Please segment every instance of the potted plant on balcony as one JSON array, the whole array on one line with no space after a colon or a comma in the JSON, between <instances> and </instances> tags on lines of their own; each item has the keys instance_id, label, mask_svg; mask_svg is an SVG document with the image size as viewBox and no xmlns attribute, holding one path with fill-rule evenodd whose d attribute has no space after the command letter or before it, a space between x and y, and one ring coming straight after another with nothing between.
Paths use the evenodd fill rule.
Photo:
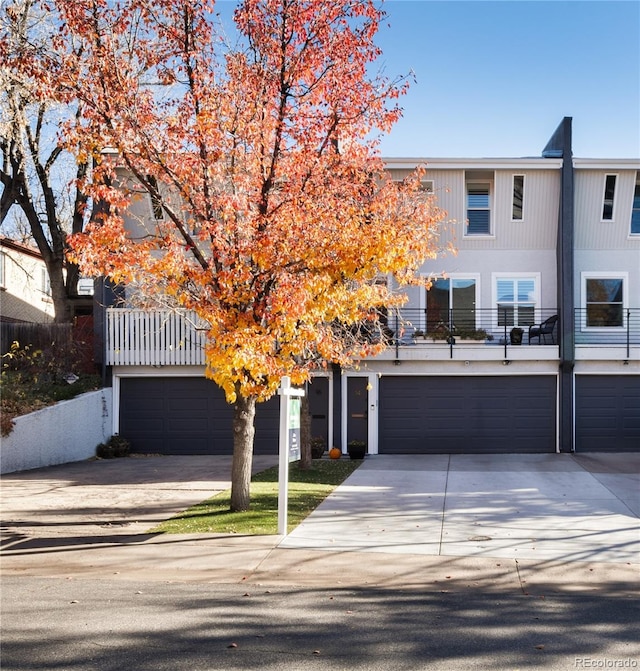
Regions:
<instances>
[{"instance_id":1,"label":"potted plant on balcony","mask_svg":"<svg viewBox=\"0 0 640 671\"><path fill-rule=\"evenodd\" d=\"M349 455L351 459L364 459L366 452L367 446L365 441L359 440L350 440L347 445L347 450Z\"/></svg>"},{"instance_id":2,"label":"potted plant on balcony","mask_svg":"<svg viewBox=\"0 0 640 671\"><path fill-rule=\"evenodd\" d=\"M466 329L459 329L458 335L461 341L484 341L488 336L487 331L483 329L468 328Z\"/></svg>"},{"instance_id":3,"label":"potted plant on balcony","mask_svg":"<svg viewBox=\"0 0 640 671\"><path fill-rule=\"evenodd\" d=\"M510 332L510 341L511 345L521 345L523 337L524 329L517 327L513 327Z\"/></svg>"}]
</instances>

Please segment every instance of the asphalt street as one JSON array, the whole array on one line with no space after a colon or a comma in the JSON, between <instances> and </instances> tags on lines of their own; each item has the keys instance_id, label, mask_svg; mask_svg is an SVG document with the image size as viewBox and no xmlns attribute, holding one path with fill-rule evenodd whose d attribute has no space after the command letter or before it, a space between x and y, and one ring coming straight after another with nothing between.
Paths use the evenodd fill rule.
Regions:
<instances>
[{"instance_id":1,"label":"asphalt street","mask_svg":"<svg viewBox=\"0 0 640 671\"><path fill-rule=\"evenodd\" d=\"M50 669L73 671L201 671L261 669L267 671L318 671L325 670L402 671L426 669L430 671L543 669L557 671L586 668L639 668L640 654L637 632L639 603L620 586L609 585L589 594L570 592L526 595L513 590L436 587L416 590L367 589L280 587L147 581L12 577L3 580L3 671Z\"/></svg>"}]
</instances>

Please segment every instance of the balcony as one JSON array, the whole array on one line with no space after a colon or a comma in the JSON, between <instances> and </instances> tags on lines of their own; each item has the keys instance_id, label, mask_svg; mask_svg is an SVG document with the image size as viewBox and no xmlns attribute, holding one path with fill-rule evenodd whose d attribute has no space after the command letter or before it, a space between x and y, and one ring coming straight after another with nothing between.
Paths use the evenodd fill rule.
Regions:
<instances>
[{"instance_id":1,"label":"balcony","mask_svg":"<svg viewBox=\"0 0 640 671\"><path fill-rule=\"evenodd\" d=\"M602 360L640 360L640 308L607 307L606 313L583 309L575 309L575 356L577 360L597 359Z\"/></svg>"},{"instance_id":2,"label":"balcony","mask_svg":"<svg viewBox=\"0 0 640 671\"><path fill-rule=\"evenodd\" d=\"M106 365L151 365L155 366L174 365L204 365L204 349L206 325L194 313L185 311L159 310L148 311L140 309L110 308L106 310Z\"/></svg>"},{"instance_id":3,"label":"balcony","mask_svg":"<svg viewBox=\"0 0 640 671\"><path fill-rule=\"evenodd\" d=\"M440 311L435 314L424 309L402 308L389 314L386 320L390 346L397 358L410 359L454 359L467 358L492 360L501 359L558 359L557 329L539 338L533 337L529 343L529 325L538 324L557 313L555 309L547 310L524 308L512 308L467 310L457 309Z\"/></svg>"},{"instance_id":4,"label":"balcony","mask_svg":"<svg viewBox=\"0 0 640 671\"><path fill-rule=\"evenodd\" d=\"M529 324L538 324L558 312L554 309L536 309L534 313L516 313L512 310L450 310L433 317L423 309L403 308L391 312L382 318L383 329L376 328L369 336L375 340L384 337L389 346L378 358L390 360L444 360L448 359L486 361L508 360L551 361L559 359L557 326L553 334L529 340ZM151 311L136 309L109 308L106 312L106 365L124 366L139 365L161 366L176 365L204 365L204 350L206 326L194 313L183 311ZM575 351L577 360L640 360L640 309L625 309L616 323L600 326L590 322L584 310L577 309L575 313ZM514 328L522 329L521 342L517 344L517 333L511 333Z\"/></svg>"}]
</instances>

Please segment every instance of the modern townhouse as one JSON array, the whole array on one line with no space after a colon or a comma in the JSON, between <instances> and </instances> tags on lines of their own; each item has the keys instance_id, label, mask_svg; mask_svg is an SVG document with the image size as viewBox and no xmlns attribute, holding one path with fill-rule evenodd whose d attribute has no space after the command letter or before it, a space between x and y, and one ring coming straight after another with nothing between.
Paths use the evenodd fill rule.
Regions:
<instances>
[{"instance_id":1,"label":"modern townhouse","mask_svg":"<svg viewBox=\"0 0 640 671\"><path fill-rule=\"evenodd\" d=\"M580 159L572 157L570 117L564 119L539 157L505 159L387 159L391 178L400 180L419 164L427 164L424 187L434 193L449 219L442 231L442 244L451 243L458 251L423 264L422 273L432 281L429 288L410 287L404 307L385 315L390 344L381 355L362 361L358 370L332 369L316 376L308 387L314 435L345 450L349 440L365 440L369 454L394 453L623 451L640 449L640 160ZM185 453L231 453L231 411L220 390L204 378L201 326L184 314L112 306L102 321L106 343L105 364L113 372L115 430L130 439L136 452ZM277 446L278 398L258 407L255 453L273 452ZM162 216L154 202L139 200L132 221Z\"/></svg>"}]
</instances>

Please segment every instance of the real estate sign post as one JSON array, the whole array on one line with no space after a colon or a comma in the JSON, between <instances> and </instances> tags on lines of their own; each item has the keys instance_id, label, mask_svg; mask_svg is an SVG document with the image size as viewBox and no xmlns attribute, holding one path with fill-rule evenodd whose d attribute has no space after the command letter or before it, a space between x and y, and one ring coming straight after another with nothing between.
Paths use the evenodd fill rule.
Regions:
<instances>
[{"instance_id":1,"label":"real estate sign post","mask_svg":"<svg viewBox=\"0 0 640 671\"><path fill-rule=\"evenodd\" d=\"M300 460L300 420L301 398L304 394L304 390L292 388L288 377L283 377L279 393L281 397L280 410L279 455L279 485L278 508L278 534L287 535L288 482L289 478L289 462Z\"/></svg>"}]
</instances>

